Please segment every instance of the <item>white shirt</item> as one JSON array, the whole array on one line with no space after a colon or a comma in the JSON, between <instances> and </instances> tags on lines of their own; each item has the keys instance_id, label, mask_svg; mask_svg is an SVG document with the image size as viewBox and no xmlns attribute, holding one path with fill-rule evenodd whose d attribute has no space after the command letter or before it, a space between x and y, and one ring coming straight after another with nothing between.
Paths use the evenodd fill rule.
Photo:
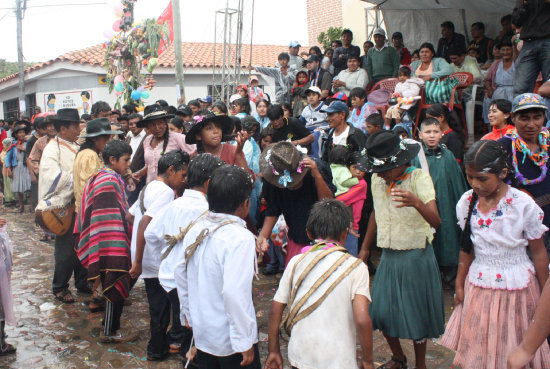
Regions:
<instances>
[{"instance_id":1,"label":"white shirt","mask_svg":"<svg viewBox=\"0 0 550 369\"><path fill-rule=\"evenodd\" d=\"M258 341L256 317L252 297L252 283L255 267L255 240L251 232L247 230L244 220L232 215L211 213L191 228L183 241L182 249L185 249L194 242L201 231L207 228L213 231L215 227L225 220L231 220L236 222L220 228L214 232L199 246L187 265L184 260L175 267L175 278L182 312L192 328L197 349L215 356L227 356L248 350Z\"/></svg>"},{"instance_id":2,"label":"white shirt","mask_svg":"<svg viewBox=\"0 0 550 369\"><path fill-rule=\"evenodd\" d=\"M137 233L141 219L145 215L155 219L156 216L161 214L165 207L174 200L174 190L160 180L154 180L148 184L145 190L143 201L146 212L142 215L140 203L140 197L129 210L130 214L134 215L134 221L132 233L131 250L132 262L135 260ZM157 278L160 264L160 249L154 244L148 244L146 241L142 263L142 271L141 278Z\"/></svg>"},{"instance_id":3,"label":"white shirt","mask_svg":"<svg viewBox=\"0 0 550 369\"><path fill-rule=\"evenodd\" d=\"M127 136L129 137L129 141L128 142L132 149L131 160L132 160L141 142L146 135L145 129L142 129L138 135L134 136L132 132L128 132Z\"/></svg>"},{"instance_id":4,"label":"white shirt","mask_svg":"<svg viewBox=\"0 0 550 369\"><path fill-rule=\"evenodd\" d=\"M349 134L350 128L348 124L346 128L340 135L336 135L336 133L333 134L333 145L346 145L347 143L347 138Z\"/></svg>"},{"instance_id":5,"label":"white shirt","mask_svg":"<svg viewBox=\"0 0 550 369\"><path fill-rule=\"evenodd\" d=\"M144 235L147 244L155 245L156 249L161 250L161 255L165 252L167 248L164 236L169 235L173 236L179 234L181 229L185 228L202 214L209 209L205 194L198 191L186 189L182 197L178 198L165 207L162 212L149 223ZM174 278L174 270L176 266L181 260L185 260L184 249L181 242L174 246L170 253L164 260L161 260L158 275L159 281L163 288L168 292L177 287Z\"/></svg>"},{"instance_id":6,"label":"white shirt","mask_svg":"<svg viewBox=\"0 0 550 369\"><path fill-rule=\"evenodd\" d=\"M302 369L344 369L357 368L356 355L356 328L353 311L353 301L356 295L362 295L370 299L368 270L365 264L361 263L330 292L327 297L311 314L295 324L288 345L288 357L292 366ZM315 257L323 251L319 250L308 253L301 262L296 265L300 255L293 257L290 261L280 281L278 289L273 300L288 305L291 289L295 288L295 283ZM311 289L313 285L343 254L342 252L333 252L318 263L303 281L301 286L298 290L294 301L295 305ZM341 274L345 272L357 259L352 256L342 264L312 295L300 310L302 311L318 300ZM293 281L290 280L291 272L296 264Z\"/></svg>"},{"instance_id":7,"label":"white shirt","mask_svg":"<svg viewBox=\"0 0 550 369\"><path fill-rule=\"evenodd\" d=\"M482 213L477 204L473 210L470 221L471 231L471 237L475 257L468 271L468 278L470 283L478 287L494 289L519 290L528 287L531 275L535 275L535 268L527 253L528 241L541 238L548 229L543 223L544 213L529 195L517 189L509 187L505 196L499 201L498 205L486 213ZM463 194L456 207L458 222L459 226L464 230L472 194L472 189Z\"/></svg>"}]
</instances>

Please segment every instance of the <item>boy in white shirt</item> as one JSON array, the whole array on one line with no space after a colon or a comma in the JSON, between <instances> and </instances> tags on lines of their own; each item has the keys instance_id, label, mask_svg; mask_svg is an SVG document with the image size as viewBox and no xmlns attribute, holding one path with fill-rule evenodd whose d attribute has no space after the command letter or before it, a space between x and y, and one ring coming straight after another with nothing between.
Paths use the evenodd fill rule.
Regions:
<instances>
[{"instance_id":1,"label":"boy in white shirt","mask_svg":"<svg viewBox=\"0 0 550 369\"><path fill-rule=\"evenodd\" d=\"M271 308L268 327L269 353L265 368L270 369L283 369L283 360L280 352L279 331L285 308L288 304L289 313L283 322L283 327L290 336L288 344L288 359L293 367L299 369L345 369L357 368L356 349L356 333L362 348L361 368L368 369L373 368L372 335L372 324L368 311L370 298L368 269L362 261L350 255L344 248L349 226L352 221L351 213L345 204L335 199L324 199L319 201L312 207L306 227L308 237L314 241L314 246L305 247L300 254L291 259L282 277ZM313 285L318 282L322 282L317 288ZM328 271L327 279L322 281ZM331 271L332 266L337 268Z\"/></svg>"},{"instance_id":2,"label":"boy in white shirt","mask_svg":"<svg viewBox=\"0 0 550 369\"><path fill-rule=\"evenodd\" d=\"M320 100L322 93L319 87L315 86L310 86L306 91L308 106L304 108L299 118L312 133L314 138L314 141L311 146L311 155L315 157L319 157L319 151L322 144L323 131L321 130L328 128L327 114L320 110L327 106Z\"/></svg>"},{"instance_id":3,"label":"boy in white shirt","mask_svg":"<svg viewBox=\"0 0 550 369\"><path fill-rule=\"evenodd\" d=\"M215 170L211 178L207 193L209 213L201 218L186 232L182 246L185 251L185 259L176 266L175 276L182 312L193 331L197 352L196 361L201 369L217 368L222 369L261 369L257 344L258 340L256 317L252 297L252 281L256 268L255 240L253 234L247 230L244 219L248 213L253 182L251 176L241 167L226 165Z\"/></svg>"},{"instance_id":4,"label":"boy in white shirt","mask_svg":"<svg viewBox=\"0 0 550 369\"><path fill-rule=\"evenodd\" d=\"M144 237L145 230L151 222L163 213L166 206L174 201L175 192L180 193L184 190L189 161L189 155L181 150L174 150L168 152L159 159L158 166L158 175L157 179L149 183L141 192L137 200L128 212L133 216L133 229L131 246L132 266L129 272L131 277L135 279L141 276L144 280L149 307L150 321L150 339L147 346L147 360L152 361L161 360L169 353L178 353L182 342L186 340L191 341L191 332L181 325L178 302L175 310L171 308L171 300L177 301L177 293L175 292L171 295L160 286L158 278L158 273L160 262L160 249L151 243L147 243ZM169 329L171 309L172 311L172 322L170 330Z\"/></svg>"}]
</instances>

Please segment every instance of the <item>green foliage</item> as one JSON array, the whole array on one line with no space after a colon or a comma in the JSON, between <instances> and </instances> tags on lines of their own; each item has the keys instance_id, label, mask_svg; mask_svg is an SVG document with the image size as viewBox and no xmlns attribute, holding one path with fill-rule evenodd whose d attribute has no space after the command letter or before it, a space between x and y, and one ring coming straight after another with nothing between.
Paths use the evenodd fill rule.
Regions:
<instances>
[{"instance_id":1,"label":"green foliage","mask_svg":"<svg viewBox=\"0 0 550 369\"><path fill-rule=\"evenodd\" d=\"M9 62L4 59L0 59L0 79L8 76L18 72L18 63L16 62ZM32 63L24 63L25 68L29 67L35 64L35 63L30 62Z\"/></svg>"},{"instance_id":2,"label":"green foliage","mask_svg":"<svg viewBox=\"0 0 550 369\"><path fill-rule=\"evenodd\" d=\"M325 50L331 47L331 45L332 41L341 39L340 38L343 30L343 27L331 27L325 32L321 32L317 37L317 41L322 45L323 49L324 50Z\"/></svg>"}]
</instances>

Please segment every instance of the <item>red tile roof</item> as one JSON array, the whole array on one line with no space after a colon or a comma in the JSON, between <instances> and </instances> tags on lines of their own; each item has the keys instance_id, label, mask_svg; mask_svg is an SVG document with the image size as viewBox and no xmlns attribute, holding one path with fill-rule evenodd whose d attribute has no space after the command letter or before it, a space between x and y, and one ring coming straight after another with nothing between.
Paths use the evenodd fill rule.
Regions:
<instances>
[{"instance_id":1,"label":"red tile roof","mask_svg":"<svg viewBox=\"0 0 550 369\"><path fill-rule=\"evenodd\" d=\"M59 61L66 61L72 63L95 65L103 66L103 60L104 50L101 44L80 50L72 51L64 54L54 59L33 65L25 70L25 74L35 70L43 68ZM182 52L185 68L212 68L214 65L214 43L203 43L187 42L183 44ZM252 45L252 65L258 65L270 67L274 66L277 61L277 57L279 53L288 51L288 47L279 45ZM159 58L158 67L175 67L175 58L174 45L171 45ZM241 63L242 67L248 67L250 58L250 44L242 45L241 54ZM216 44L216 67L221 66L222 60L223 44ZM0 84L8 81L17 78L18 72L0 79ZM231 51L233 56L235 52L234 46ZM305 46L304 50L309 50Z\"/></svg>"}]
</instances>

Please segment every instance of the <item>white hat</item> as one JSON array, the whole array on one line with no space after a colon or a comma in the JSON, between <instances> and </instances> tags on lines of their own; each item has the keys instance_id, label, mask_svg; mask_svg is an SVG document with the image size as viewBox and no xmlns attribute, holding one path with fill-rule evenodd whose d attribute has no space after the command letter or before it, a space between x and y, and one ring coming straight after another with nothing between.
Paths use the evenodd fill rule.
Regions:
<instances>
[{"instance_id":1,"label":"white hat","mask_svg":"<svg viewBox=\"0 0 550 369\"><path fill-rule=\"evenodd\" d=\"M320 95L321 97L322 93L319 87L315 86L310 86L306 91L306 95L308 91L311 91L316 93Z\"/></svg>"},{"instance_id":2,"label":"white hat","mask_svg":"<svg viewBox=\"0 0 550 369\"><path fill-rule=\"evenodd\" d=\"M379 35L384 37L385 39L386 35L386 32L381 28L377 28L376 30L375 28L373 35Z\"/></svg>"}]
</instances>

